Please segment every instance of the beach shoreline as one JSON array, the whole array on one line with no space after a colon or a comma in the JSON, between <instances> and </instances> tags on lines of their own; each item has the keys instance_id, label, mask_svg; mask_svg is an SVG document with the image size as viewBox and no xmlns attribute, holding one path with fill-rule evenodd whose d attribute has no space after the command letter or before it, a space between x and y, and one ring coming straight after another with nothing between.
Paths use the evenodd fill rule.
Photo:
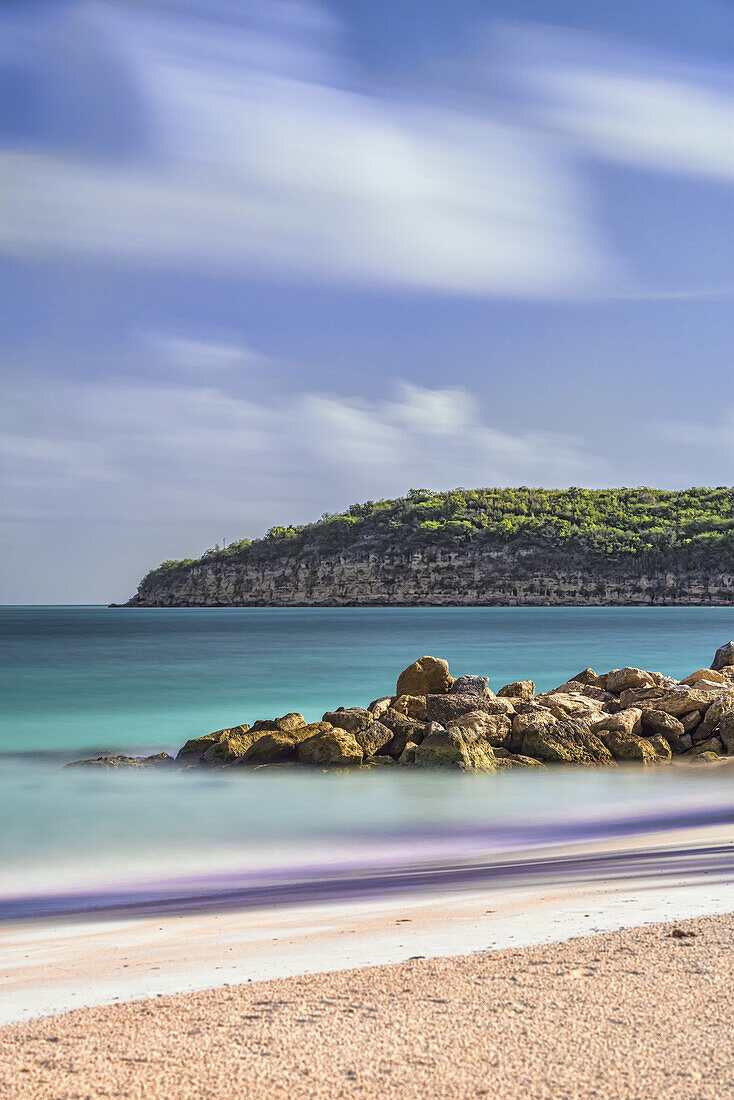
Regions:
<instances>
[{"instance_id":1,"label":"beach shoreline","mask_svg":"<svg viewBox=\"0 0 734 1100\"><path fill-rule=\"evenodd\" d=\"M733 912L513 948L431 958L410 958L394 964L295 976L81 1010L0 1028L0 1087L7 1100L113 1095L137 1098L152 1095L187 1097L461 1097L485 1095L501 1098L601 1097L718 1098L734 1090L734 1042L726 1025L734 999Z\"/></svg>"}]
</instances>

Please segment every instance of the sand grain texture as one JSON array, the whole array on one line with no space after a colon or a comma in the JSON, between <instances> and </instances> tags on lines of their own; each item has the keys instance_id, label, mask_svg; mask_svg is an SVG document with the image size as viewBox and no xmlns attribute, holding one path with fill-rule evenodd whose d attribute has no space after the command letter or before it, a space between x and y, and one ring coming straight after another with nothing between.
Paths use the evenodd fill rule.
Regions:
<instances>
[{"instance_id":1,"label":"sand grain texture","mask_svg":"<svg viewBox=\"0 0 734 1100\"><path fill-rule=\"evenodd\" d=\"M118 1097L152 1100L167 1098L348 1098L376 1097L611 1098L718 1098L734 1096L734 914L634 929L543 946L292 978L74 1012L0 1029L0 1094L7 1100ZM674 927L698 933L688 938L670 935Z\"/></svg>"}]
</instances>

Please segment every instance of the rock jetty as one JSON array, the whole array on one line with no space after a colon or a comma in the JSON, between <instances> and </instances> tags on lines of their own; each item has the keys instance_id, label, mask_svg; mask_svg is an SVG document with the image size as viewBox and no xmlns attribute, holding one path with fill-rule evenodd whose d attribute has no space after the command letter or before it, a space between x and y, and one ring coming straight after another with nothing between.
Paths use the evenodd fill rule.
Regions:
<instances>
[{"instance_id":1,"label":"rock jetty","mask_svg":"<svg viewBox=\"0 0 734 1100\"><path fill-rule=\"evenodd\" d=\"M632 762L644 765L670 763L675 757L697 763L714 762L734 752L734 641L719 647L710 668L696 670L681 680L631 666L599 673L588 667L551 691L537 693L532 680L516 681L493 693L485 676L463 675L455 680L445 659L423 656L399 675L395 694L374 700L367 708L356 706L325 712L321 721L308 723L299 712L220 730L186 741L175 759L179 767L213 768L314 767L322 769L402 767L455 769L487 773L510 768L541 768L557 764L592 766ZM164 754L148 758L102 756L73 765L147 767L172 764L171 759Z\"/></svg>"}]
</instances>

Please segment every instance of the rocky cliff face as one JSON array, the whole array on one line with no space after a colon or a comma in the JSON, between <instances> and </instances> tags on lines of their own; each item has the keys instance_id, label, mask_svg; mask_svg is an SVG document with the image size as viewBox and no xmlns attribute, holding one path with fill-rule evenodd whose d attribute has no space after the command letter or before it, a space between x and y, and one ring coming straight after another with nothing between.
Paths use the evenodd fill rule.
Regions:
<instances>
[{"instance_id":1,"label":"rocky cliff face","mask_svg":"<svg viewBox=\"0 0 734 1100\"><path fill-rule=\"evenodd\" d=\"M727 566L725 572L673 568L663 571L647 570L639 561L601 563L582 552L507 547L491 550L428 550L410 553L394 551L384 553L347 551L330 556L310 554L259 562L205 558L164 577L147 577L127 606L308 606L605 605L730 605L734 603L734 568Z\"/></svg>"}]
</instances>

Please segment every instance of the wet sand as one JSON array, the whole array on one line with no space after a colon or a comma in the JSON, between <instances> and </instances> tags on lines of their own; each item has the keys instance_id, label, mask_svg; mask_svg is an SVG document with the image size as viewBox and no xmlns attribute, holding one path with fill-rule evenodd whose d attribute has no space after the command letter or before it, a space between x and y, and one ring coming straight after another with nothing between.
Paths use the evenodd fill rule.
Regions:
<instances>
[{"instance_id":1,"label":"wet sand","mask_svg":"<svg viewBox=\"0 0 734 1100\"><path fill-rule=\"evenodd\" d=\"M394 965L301 976L78 1011L0 1028L0 1092L6 1100L91 1097L168 1098L444 1097L549 1098L718 1098L734 1095L734 914L635 928L557 943L450 958L416 959ZM674 930L696 934L672 936Z\"/></svg>"}]
</instances>

